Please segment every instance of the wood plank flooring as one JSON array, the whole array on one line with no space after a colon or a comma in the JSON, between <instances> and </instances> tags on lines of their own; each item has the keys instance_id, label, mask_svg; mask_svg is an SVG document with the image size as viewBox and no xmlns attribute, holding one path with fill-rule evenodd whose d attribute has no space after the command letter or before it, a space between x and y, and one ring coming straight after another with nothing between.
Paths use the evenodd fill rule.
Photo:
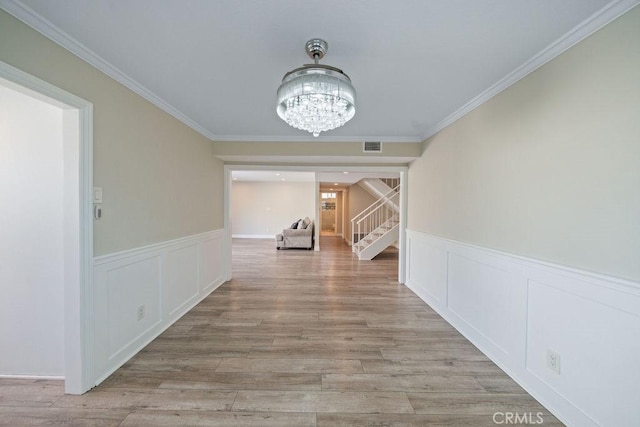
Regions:
<instances>
[{"instance_id":1,"label":"wood plank flooring","mask_svg":"<svg viewBox=\"0 0 640 427\"><path fill-rule=\"evenodd\" d=\"M183 425L216 426L494 426L494 412L533 413L542 413L544 425L563 425L406 287L397 283L397 251L389 249L371 262L358 262L338 237L322 237L322 251L290 250L276 251L273 240L235 240L233 247L233 280L223 285L99 386L82 396L64 395L61 381L29 380L0 380L0 425L177 426Z\"/></svg>"}]
</instances>

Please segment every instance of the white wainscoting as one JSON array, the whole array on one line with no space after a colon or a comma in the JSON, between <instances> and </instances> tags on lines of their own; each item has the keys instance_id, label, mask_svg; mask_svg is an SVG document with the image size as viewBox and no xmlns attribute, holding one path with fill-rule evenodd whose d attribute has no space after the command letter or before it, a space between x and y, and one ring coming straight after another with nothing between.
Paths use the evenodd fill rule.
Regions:
<instances>
[{"instance_id":1,"label":"white wainscoting","mask_svg":"<svg viewBox=\"0 0 640 427\"><path fill-rule=\"evenodd\" d=\"M633 282L534 260L458 242L407 229L407 286L456 328L538 400L566 424L574 426L640 426L640 299L640 283ZM547 367L547 350L560 354L560 375Z\"/></svg>"},{"instance_id":2,"label":"white wainscoting","mask_svg":"<svg viewBox=\"0 0 640 427\"><path fill-rule=\"evenodd\" d=\"M224 282L225 273L224 256L224 229L214 231L94 258L94 329L93 333L94 347L94 371L97 385L210 293ZM140 310L144 311L142 318Z\"/></svg>"}]
</instances>

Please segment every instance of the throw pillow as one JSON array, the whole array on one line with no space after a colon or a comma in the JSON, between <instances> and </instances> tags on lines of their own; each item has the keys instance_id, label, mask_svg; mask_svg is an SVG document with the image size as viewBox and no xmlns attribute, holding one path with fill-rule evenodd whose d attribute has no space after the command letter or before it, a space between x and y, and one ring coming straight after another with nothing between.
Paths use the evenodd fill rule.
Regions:
<instances>
[{"instance_id":1,"label":"throw pillow","mask_svg":"<svg viewBox=\"0 0 640 427\"><path fill-rule=\"evenodd\" d=\"M310 217L305 217L303 221L303 228L306 229L310 223L312 221L308 218Z\"/></svg>"},{"instance_id":2,"label":"throw pillow","mask_svg":"<svg viewBox=\"0 0 640 427\"><path fill-rule=\"evenodd\" d=\"M298 227L299 221L301 220L296 220L291 226L290 228L293 229L297 229Z\"/></svg>"},{"instance_id":3,"label":"throw pillow","mask_svg":"<svg viewBox=\"0 0 640 427\"><path fill-rule=\"evenodd\" d=\"M299 229L304 229L304 224L302 219L298 221L297 228Z\"/></svg>"}]
</instances>

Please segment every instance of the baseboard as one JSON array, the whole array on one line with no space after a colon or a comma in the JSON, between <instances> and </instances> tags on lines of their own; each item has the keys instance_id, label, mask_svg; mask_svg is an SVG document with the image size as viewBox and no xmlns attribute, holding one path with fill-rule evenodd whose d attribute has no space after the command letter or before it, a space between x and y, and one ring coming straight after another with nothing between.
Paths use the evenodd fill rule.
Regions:
<instances>
[{"instance_id":1,"label":"baseboard","mask_svg":"<svg viewBox=\"0 0 640 427\"><path fill-rule=\"evenodd\" d=\"M233 233L232 238L245 239L275 239L275 235L271 235L251 234L234 234Z\"/></svg>"},{"instance_id":2,"label":"baseboard","mask_svg":"<svg viewBox=\"0 0 640 427\"><path fill-rule=\"evenodd\" d=\"M219 286L224 283L225 268L224 243L224 230L217 230L94 258L94 331L94 375L96 385L105 379Z\"/></svg>"},{"instance_id":3,"label":"baseboard","mask_svg":"<svg viewBox=\"0 0 640 427\"><path fill-rule=\"evenodd\" d=\"M11 379L34 380L63 380L66 378L63 376L39 375L13 375L1 374L0 379Z\"/></svg>"},{"instance_id":4,"label":"baseboard","mask_svg":"<svg viewBox=\"0 0 640 427\"><path fill-rule=\"evenodd\" d=\"M640 371L633 365L640 357L640 343L631 337L640 335L640 283L633 282L471 245L407 229L406 285L564 423L579 426L614 425L633 425L640 417L640 408L633 403L640 377ZM545 365L548 349L561 355L561 370L559 375ZM608 396L606 400L618 402L614 406L606 403L601 396ZM598 393L594 392L593 384L598 384Z\"/></svg>"}]
</instances>

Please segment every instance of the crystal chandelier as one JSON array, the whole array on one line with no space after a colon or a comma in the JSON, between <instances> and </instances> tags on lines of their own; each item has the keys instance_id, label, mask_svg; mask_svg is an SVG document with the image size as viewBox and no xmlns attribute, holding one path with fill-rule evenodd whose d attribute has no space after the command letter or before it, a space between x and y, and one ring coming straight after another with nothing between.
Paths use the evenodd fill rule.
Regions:
<instances>
[{"instance_id":1,"label":"crystal chandelier","mask_svg":"<svg viewBox=\"0 0 640 427\"><path fill-rule=\"evenodd\" d=\"M319 39L311 39L305 44L307 54L314 60L314 64L306 64L285 74L277 93L277 114L292 127L310 132L316 138L321 132L338 128L353 118L355 111L356 92L349 77L340 69L318 63L324 56L329 48L326 41Z\"/></svg>"}]
</instances>

